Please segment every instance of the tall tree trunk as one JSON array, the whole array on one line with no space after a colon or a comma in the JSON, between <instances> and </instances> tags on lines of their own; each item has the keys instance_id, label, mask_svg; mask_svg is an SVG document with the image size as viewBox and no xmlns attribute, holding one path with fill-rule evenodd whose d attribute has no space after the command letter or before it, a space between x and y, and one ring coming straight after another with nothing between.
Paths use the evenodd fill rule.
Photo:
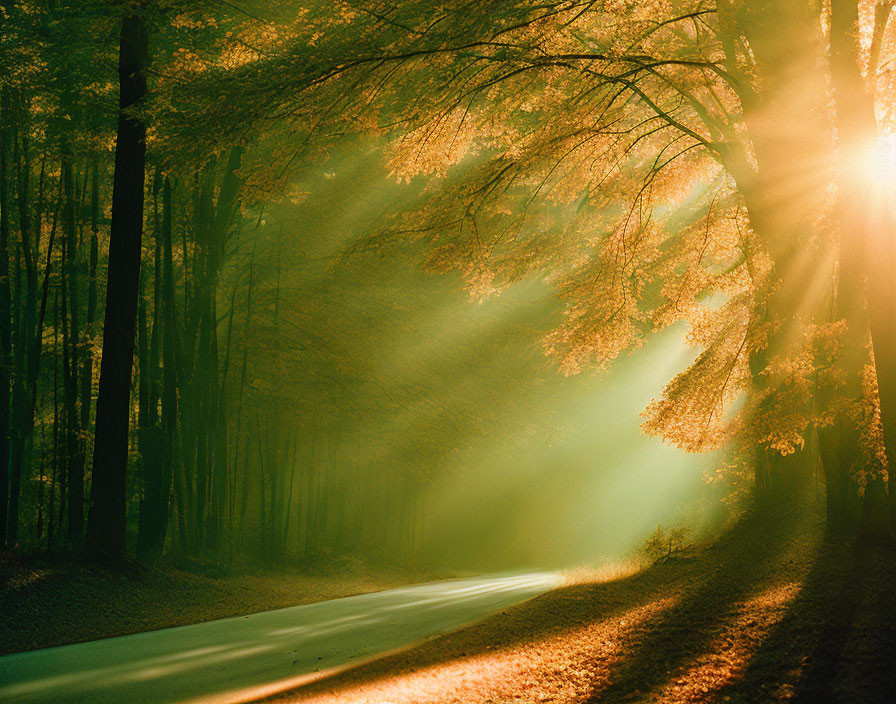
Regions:
<instances>
[{"instance_id":1,"label":"tall tree trunk","mask_svg":"<svg viewBox=\"0 0 896 704\"><path fill-rule=\"evenodd\" d=\"M29 400L31 357L33 353L32 343L35 333L35 320L37 296L37 261L39 242L32 235L30 193L30 139L27 122L27 107L21 103L18 108L16 121L21 131L20 139L21 149L17 149L18 159L18 202L21 250L26 280L24 302L20 301L16 304L21 316L18 336L15 345L15 361L13 379L12 410L12 441L10 463L11 484L16 498L15 507L17 512L19 490L22 476L31 448L34 426L34 413Z\"/></svg>"},{"instance_id":2,"label":"tall tree trunk","mask_svg":"<svg viewBox=\"0 0 896 704\"><path fill-rule=\"evenodd\" d=\"M0 86L0 549L8 543L14 546L16 540L17 518L14 522L7 514L8 502L13 503L9 497L9 459L11 366L11 295L9 273L9 228L8 156L10 137L10 98L8 86Z\"/></svg>"},{"instance_id":3,"label":"tall tree trunk","mask_svg":"<svg viewBox=\"0 0 896 704\"><path fill-rule=\"evenodd\" d=\"M862 333L870 326L880 393L881 415L888 458L892 466L896 455L896 336L893 331L893 317L896 312L893 283L895 270L891 227L880 232L883 223L874 213L888 207L889 203L879 203L869 196L866 174L857 169L845 168L838 195L842 258L841 291L856 296L860 295L862 272L868 273L868 319L863 318ZM831 0L831 70L841 158L849 163L851 155L860 154L873 147L877 136L873 99L862 75L857 35L859 27L858 4L856 0ZM887 510L886 487L880 479L872 478L866 487L860 532L864 540L896 542ZM876 65L869 66L869 76L876 76ZM878 26L874 34L883 33L883 26ZM847 373L855 374L855 370L847 369Z\"/></svg>"},{"instance_id":4,"label":"tall tree trunk","mask_svg":"<svg viewBox=\"0 0 896 704\"><path fill-rule=\"evenodd\" d=\"M290 520L293 509L293 497L295 481L295 474L297 458L298 436L298 426L294 426L292 433L292 450L289 454L289 477L287 486L288 490L286 496L283 526L282 530L281 543L284 547L288 544L288 540Z\"/></svg>"},{"instance_id":5,"label":"tall tree trunk","mask_svg":"<svg viewBox=\"0 0 896 704\"><path fill-rule=\"evenodd\" d=\"M53 468L52 479L50 486L50 496L48 512L48 530L47 547L49 551L54 549L55 489L59 472L59 446L60 424L58 405L58 386L59 356L58 352L59 342L58 338L59 320L58 312L59 308L58 292L54 296L54 311L53 334L54 341L53 370L53 460L52 464ZM63 501L60 494L60 503Z\"/></svg>"},{"instance_id":6,"label":"tall tree trunk","mask_svg":"<svg viewBox=\"0 0 896 704\"><path fill-rule=\"evenodd\" d=\"M99 163L95 160L92 168L91 205L91 230L87 266L87 304L84 333L83 365L80 378L80 397L81 427L86 430L90 425L91 398L93 377L92 340L96 315L97 299L97 280L99 221Z\"/></svg>"},{"instance_id":7,"label":"tall tree trunk","mask_svg":"<svg viewBox=\"0 0 896 704\"><path fill-rule=\"evenodd\" d=\"M140 502L136 553L139 561L154 562L161 557L161 550L164 545L164 534L159 545L159 528L162 524L163 475L165 471L161 456L163 438L159 427L158 408L159 371L158 361L159 328L161 323L160 300L161 281L160 250L162 237L158 211L158 203L161 179L157 172L153 182L153 214L154 252L152 272L152 321L150 329L146 284L150 279L150 274L144 266L141 270L138 312L139 410L137 436L140 472L143 479L143 495ZM164 511L168 512L166 501Z\"/></svg>"},{"instance_id":8,"label":"tall tree trunk","mask_svg":"<svg viewBox=\"0 0 896 704\"><path fill-rule=\"evenodd\" d=\"M153 424L143 441L143 460L145 483L145 495L140 508L140 520L136 555L141 561L156 562L162 556L167 530L175 454L177 401L175 357L175 337L172 238L171 181L166 177L163 187L163 210L161 227L156 229L157 245L154 297L156 303L152 339L145 351L141 340L141 362L148 365L155 376L156 368L151 347L158 344L158 325L162 331L163 360L161 392L162 412L160 427L155 426L155 412L146 411ZM157 383L153 377L147 389L147 403L154 408L155 402L153 388ZM141 324L141 331L145 331L145 325ZM154 449L149 453L150 442Z\"/></svg>"},{"instance_id":9,"label":"tall tree trunk","mask_svg":"<svg viewBox=\"0 0 896 704\"><path fill-rule=\"evenodd\" d=\"M142 18L136 14L124 18L121 29L119 63L120 103L114 177L103 347L97 405L91 500L86 546L89 556L122 559L126 553L126 478L128 447L129 404L133 356L143 220L146 127L140 117L132 115L129 110L144 97L146 92L147 32Z\"/></svg>"},{"instance_id":10,"label":"tall tree trunk","mask_svg":"<svg viewBox=\"0 0 896 704\"><path fill-rule=\"evenodd\" d=\"M84 471L84 453L79 416L77 409L79 400L78 381L80 362L79 344L80 338L78 319L79 312L78 297L78 247L76 234L75 205L75 188L72 158L67 145L63 144L62 152L63 156L62 174L64 197L63 216L62 220L64 233L66 262L63 268L65 299L68 305L66 330L63 338L67 341L68 359L64 376L64 387L67 433L67 458L69 519L68 524L68 541L70 549L79 552L83 541Z\"/></svg>"},{"instance_id":11,"label":"tall tree trunk","mask_svg":"<svg viewBox=\"0 0 896 704\"><path fill-rule=\"evenodd\" d=\"M138 410L136 436L139 459L138 464L143 486L143 495L140 497L136 554L138 560L145 560L147 522L154 507L147 500L156 490L155 486L159 468L155 455L156 439L152 437L154 426L154 421L150 401L150 387L152 383L153 371L149 362L149 347L147 318L146 281L148 274L145 267L141 267L138 288L137 336Z\"/></svg>"},{"instance_id":12,"label":"tall tree trunk","mask_svg":"<svg viewBox=\"0 0 896 704\"><path fill-rule=\"evenodd\" d=\"M243 351L238 389L236 439L233 461L234 472L232 502L235 501L239 453L242 425L243 400L245 389L252 308L252 298L254 278L254 267L257 238L253 246L249 265L246 310L246 314L244 330ZM248 437L244 450L245 457L239 519L239 535L242 542L248 496L248 461L250 453ZM231 516L231 533L233 533L233 516ZM259 215L259 224L261 219Z\"/></svg>"}]
</instances>

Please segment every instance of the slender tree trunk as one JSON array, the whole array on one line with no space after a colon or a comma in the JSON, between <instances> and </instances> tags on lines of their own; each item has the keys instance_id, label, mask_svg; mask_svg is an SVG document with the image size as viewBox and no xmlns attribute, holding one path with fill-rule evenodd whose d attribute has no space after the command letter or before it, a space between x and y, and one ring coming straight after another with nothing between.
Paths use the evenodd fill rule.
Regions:
<instances>
[{"instance_id":1,"label":"slender tree trunk","mask_svg":"<svg viewBox=\"0 0 896 704\"><path fill-rule=\"evenodd\" d=\"M234 466L233 495L235 500L241 430L244 393L245 388L250 334L250 327L252 308L252 298L254 278L254 266L257 238L254 244L249 265L247 293L246 316L244 330L243 350L238 391L236 441L233 462ZM246 457L242 478L243 482L239 518L239 534L242 541L248 497L248 460L250 452L248 438L243 452ZM233 520L231 516L231 532L233 532Z\"/></svg>"},{"instance_id":2,"label":"slender tree trunk","mask_svg":"<svg viewBox=\"0 0 896 704\"><path fill-rule=\"evenodd\" d=\"M10 137L10 97L8 88L3 85L0 89L0 548L8 544L14 546L16 541L17 520L7 513L7 506L16 502L9 495L10 418L11 362L11 295L9 273L9 233L10 229L8 175L8 157Z\"/></svg>"},{"instance_id":3,"label":"slender tree trunk","mask_svg":"<svg viewBox=\"0 0 896 704\"><path fill-rule=\"evenodd\" d=\"M152 520L149 515L155 507L151 497L155 494L159 467L155 457L156 439L152 437L154 426L151 409L150 398L153 371L149 362L149 348L145 285L148 274L145 267L141 267L138 290L137 338L138 414L136 433L139 461L139 470L142 478L143 490L139 505L138 530L136 553L137 559L143 561L147 559L147 533L148 525Z\"/></svg>"},{"instance_id":4,"label":"slender tree trunk","mask_svg":"<svg viewBox=\"0 0 896 704\"><path fill-rule=\"evenodd\" d=\"M65 438L67 424L64 417L64 403L61 409L57 385L54 397L54 410L58 419L58 457L60 484L60 498L58 518L58 533L61 539L67 507L67 464L65 456ZM57 332L60 328L63 332L63 338L60 346L59 336L56 332L56 355L61 367L61 375L64 379L66 374L67 354L64 332L66 328L66 318L65 288L60 285L61 291L57 291L55 298L55 323ZM60 259L60 269L64 269L64 247Z\"/></svg>"},{"instance_id":5,"label":"slender tree trunk","mask_svg":"<svg viewBox=\"0 0 896 704\"><path fill-rule=\"evenodd\" d=\"M21 131L20 139L21 149L17 149L18 179L18 200L20 243L25 276L25 290L24 301L17 295L18 300L16 307L20 315L17 339L15 343L11 423L10 475L17 523L18 499L23 472L30 454L34 427L34 415L28 396L32 350L32 343L35 333L35 321L37 294L37 263L39 240L33 240L31 220L30 185L30 139L27 122L27 107L21 103L18 108L16 121Z\"/></svg>"},{"instance_id":6,"label":"slender tree trunk","mask_svg":"<svg viewBox=\"0 0 896 704\"><path fill-rule=\"evenodd\" d=\"M67 434L66 432L69 518L68 527L68 547L76 553L81 550L84 528L83 510L84 502L84 454L80 423L77 407L79 399L78 380L80 362L79 345L80 341L78 319L78 252L75 215L75 189L72 158L68 147L63 143L63 159L62 172L64 199L62 223L64 232L66 262L63 268L65 300L68 306L64 344L68 351L68 361L65 367L64 384Z\"/></svg>"},{"instance_id":7,"label":"slender tree trunk","mask_svg":"<svg viewBox=\"0 0 896 704\"><path fill-rule=\"evenodd\" d=\"M39 544L43 536L44 524L44 502L45 486L47 479L45 472L45 457L43 451L40 456L39 466L38 481L37 509L38 513L35 529L35 544ZM41 447L44 447L44 424L41 422L40 431L40 437Z\"/></svg>"},{"instance_id":8,"label":"slender tree trunk","mask_svg":"<svg viewBox=\"0 0 896 704\"><path fill-rule=\"evenodd\" d=\"M161 246L163 235L160 231L158 200L161 187L161 178L157 171L153 184L153 214L154 252L152 272L152 320L150 328L146 284L151 278L145 266L141 269L138 311L139 412L137 435L140 459L140 471L143 478L143 495L140 501L136 553L137 559L146 562L155 562L160 558L164 543L164 535L159 539L160 528L167 523L167 494L170 490L170 485L166 488L164 478L166 470L162 455L162 444L166 441L162 436L158 415L159 373L158 361L159 331L162 320L160 306L161 284Z\"/></svg>"},{"instance_id":9,"label":"slender tree trunk","mask_svg":"<svg viewBox=\"0 0 896 704\"><path fill-rule=\"evenodd\" d=\"M48 535L47 544L48 550L52 551L54 546L55 489L59 473L58 469L59 465L59 439L60 427L58 407L58 382L59 360L58 349L59 345L58 336L58 293L54 298L54 323L53 386L53 464L53 474L50 486L50 496L48 514ZM60 502L62 501L60 494Z\"/></svg>"},{"instance_id":10,"label":"slender tree trunk","mask_svg":"<svg viewBox=\"0 0 896 704\"><path fill-rule=\"evenodd\" d=\"M152 451L153 466L147 466L144 461L146 495L141 505L137 550L138 560L157 562L163 553L169 517L169 507L175 459L177 395L174 306L171 193L170 179L166 178L163 187L163 208L161 228L157 230L156 284L154 293L157 320L153 324L153 341L157 344L156 324L160 324L163 350L162 382L161 389L162 414L159 432L146 439L158 446ZM141 348L141 357L147 357L146 363L155 371L155 365L152 359L152 341L146 351ZM147 389L147 403L154 406L153 383ZM150 420L155 421L154 413L147 411Z\"/></svg>"},{"instance_id":11,"label":"slender tree trunk","mask_svg":"<svg viewBox=\"0 0 896 704\"><path fill-rule=\"evenodd\" d=\"M293 511L293 495L295 480L295 475L297 456L298 434L298 427L294 427L292 434L292 450L290 454L289 467L288 491L286 498L281 543L284 547L288 542L289 527L291 515Z\"/></svg>"},{"instance_id":12,"label":"slender tree trunk","mask_svg":"<svg viewBox=\"0 0 896 704\"><path fill-rule=\"evenodd\" d=\"M264 459L262 434L257 414L256 415L256 445L258 460L259 492L259 554L266 561L269 556L269 545L267 539L267 524L268 520L266 500L265 464Z\"/></svg>"},{"instance_id":13,"label":"slender tree trunk","mask_svg":"<svg viewBox=\"0 0 896 704\"><path fill-rule=\"evenodd\" d=\"M146 94L147 32L141 17L133 15L124 18L121 29L119 62L120 106L114 176L103 349L97 406L91 501L87 538L87 549L90 556L120 559L126 555L126 478L128 447L129 402L132 370L143 220L145 145L146 128L140 118L128 112Z\"/></svg>"},{"instance_id":14,"label":"slender tree trunk","mask_svg":"<svg viewBox=\"0 0 896 704\"><path fill-rule=\"evenodd\" d=\"M97 301L97 282L99 223L99 164L95 160L92 168L91 229L87 268L87 305L84 334L83 366L80 378L80 395L81 427L85 429L90 428L91 402L93 375L92 340L96 315Z\"/></svg>"},{"instance_id":15,"label":"slender tree trunk","mask_svg":"<svg viewBox=\"0 0 896 704\"><path fill-rule=\"evenodd\" d=\"M248 510L250 485L249 480L250 472L251 444L251 437L247 434L244 452L242 479L242 487L239 517L239 527L238 534L240 538L240 548L244 546L246 535L246 522Z\"/></svg>"}]
</instances>

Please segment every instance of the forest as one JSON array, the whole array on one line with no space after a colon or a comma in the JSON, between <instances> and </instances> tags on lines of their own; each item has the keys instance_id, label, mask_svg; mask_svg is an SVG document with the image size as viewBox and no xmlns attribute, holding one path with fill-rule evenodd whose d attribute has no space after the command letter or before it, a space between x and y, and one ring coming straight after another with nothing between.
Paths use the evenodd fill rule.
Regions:
<instances>
[{"instance_id":1,"label":"forest","mask_svg":"<svg viewBox=\"0 0 896 704\"><path fill-rule=\"evenodd\" d=\"M0 633L0 699L14 701L611 702L895 701L896 697L896 474L888 471L896 449L896 26L893 0L192 0L0 0ZM155 637L112 657L108 637ZM243 634L220 619L250 616ZM201 623L194 641L177 627Z\"/></svg>"}]
</instances>

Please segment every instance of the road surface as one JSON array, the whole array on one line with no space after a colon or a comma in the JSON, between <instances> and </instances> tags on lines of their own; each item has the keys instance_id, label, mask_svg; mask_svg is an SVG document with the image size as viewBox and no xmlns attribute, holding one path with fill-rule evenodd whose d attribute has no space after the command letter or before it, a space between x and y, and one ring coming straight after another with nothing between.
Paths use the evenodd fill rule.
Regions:
<instances>
[{"instance_id":1,"label":"road surface","mask_svg":"<svg viewBox=\"0 0 896 704\"><path fill-rule=\"evenodd\" d=\"M550 573L495 575L423 584L221 620L0 657L0 702L107 702L112 703L245 702L292 688L337 669L454 629L543 592L557 585L557 576Z\"/></svg>"}]
</instances>

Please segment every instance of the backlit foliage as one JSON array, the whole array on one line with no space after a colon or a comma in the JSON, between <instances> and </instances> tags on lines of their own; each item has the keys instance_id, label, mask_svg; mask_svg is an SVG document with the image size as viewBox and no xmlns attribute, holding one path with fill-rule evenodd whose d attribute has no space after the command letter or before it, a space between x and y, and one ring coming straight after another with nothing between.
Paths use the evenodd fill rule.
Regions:
<instances>
[{"instance_id":1,"label":"backlit foliage","mask_svg":"<svg viewBox=\"0 0 896 704\"><path fill-rule=\"evenodd\" d=\"M868 457L879 457L881 440L874 421L875 385L865 378L862 394L838 374L837 340L847 335L867 336L830 314L836 287L838 169L852 156L838 153L829 59L831 13L827 3L681 0L561 0L547 3L462 1L442 3L347 0L292 8L276 3L261 22L245 24L224 54L234 59L189 83L189 99L206 99L212 113L227 107L228 120L213 134L218 145L245 139L249 125L264 124L246 186L260 194L282 188L298 161L324 155L328 140L355 131L388 136L390 174L399 181L420 182L425 204L369 238L369 249L409 238L427 241L431 269L461 271L474 298L491 295L528 276L544 277L566 301L565 319L544 341L565 375L588 367L606 371L617 357L640 347L649 334L676 324L686 324L688 341L702 350L690 369L676 377L645 411L644 429L692 452L719 447L736 437L743 448L758 444L785 455L804 447L809 430L830 425L836 416L860 427ZM875 2L862 0L859 10L859 53L883 132L892 124L893 73L884 60L892 52L893 36ZM212 149L203 135L165 111L164 101L159 116L171 118L170 148ZM841 395L823 408L814 399L822 387ZM294 152L270 148L281 134L290 134ZM175 86L167 95L171 105L188 97Z\"/></svg>"}]
</instances>

